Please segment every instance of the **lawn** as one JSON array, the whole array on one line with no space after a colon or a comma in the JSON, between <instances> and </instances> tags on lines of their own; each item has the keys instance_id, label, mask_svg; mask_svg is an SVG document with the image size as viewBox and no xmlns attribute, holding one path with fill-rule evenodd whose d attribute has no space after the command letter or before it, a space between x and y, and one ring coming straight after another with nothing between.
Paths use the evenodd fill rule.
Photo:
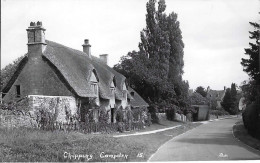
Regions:
<instances>
[{"instance_id":1,"label":"lawn","mask_svg":"<svg viewBox=\"0 0 260 163\"><path fill-rule=\"evenodd\" d=\"M252 137L253 136L250 136L245 128L242 120L238 122L233 126L233 132L235 137L239 139L241 141L249 146L258 150L260 150L260 140L257 139Z\"/></svg>"},{"instance_id":2,"label":"lawn","mask_svg":"<svg viewBox=\"0 0 260 163\"><path fill-rule=\"evenodd\" d=\"M158 133L147 135L134 136L115 138L111 135L107 134L84 134L77 132L49 131L45 131L33 129L14 129L10 130L0 129L0 161L17 161L21 162L26 161L36 162L37 161L41 162L46 161L58 161L62 162L66 161L103 161L101 162L110 161L145 161L164 143L175 136L180 134L199 125L198 123L184 123L182 127L177 128ZM163 128L177 125L181 122L174 122L166 121L159 124L153 125L145 131L159 128L159 127Z\"/></svg>"}]
</instances>

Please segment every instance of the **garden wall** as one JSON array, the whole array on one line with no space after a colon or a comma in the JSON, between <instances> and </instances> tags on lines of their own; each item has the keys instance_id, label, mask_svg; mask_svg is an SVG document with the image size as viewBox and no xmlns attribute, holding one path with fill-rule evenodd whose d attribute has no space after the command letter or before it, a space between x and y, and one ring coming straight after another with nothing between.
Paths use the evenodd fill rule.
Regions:
<instances>
[{"instance_id":1,"label":"garden wall","mask_svg":"<svg viewBox=\"0 0 260 163\"><path fill-rule=\"evenodd\" d=\"M71 122L78 118L78 114L77 109L76 102L74 97L66 96L45 96L31 95L24 98L18 102L10 104L5 108L0 109L0 127L5 127L9 128L16 127L39 127L45 123L51 122L58 122L60 123Z\"/></svg>"}]
</instances>

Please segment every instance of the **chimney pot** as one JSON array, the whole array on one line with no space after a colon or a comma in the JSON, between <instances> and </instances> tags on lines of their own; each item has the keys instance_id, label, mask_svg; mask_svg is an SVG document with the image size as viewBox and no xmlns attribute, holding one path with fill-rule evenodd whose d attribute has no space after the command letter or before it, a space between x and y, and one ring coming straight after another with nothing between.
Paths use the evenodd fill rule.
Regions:
<instances>
[{"instance_id":1,"label":"chimney pot","mask_svg":"<svg viewBox=\"0 0 260 163\"><path fill-rule=\"evenodd\" d=\"M108 59L108 54L101 54L100 56L99 54L101 61L107 65Z\"/></svg>"},{"instance_id":2,"label":"chimney pot","mask_svg":"<svg viewBox=\"0 0 260 163\"><path fill-rule=\"evenodd\" d=\"M91 45L89 44L89 40L87 39L85 39L84 42L83 46L82 44L83 48L83 52L86 53L89 58L91 58Z\"/></svg>"},{"instance_id":3,"label":"chimney pot","mask_svg":"<svg viewBox=\"0 0 260 163\"><path fill-rule=\"evenodd\" d=\"M38 21L37 24L37 26L42 26L42 22Z\"/></svg>"},{"instance_id":4,"label":"chimney pot","mask_svg":"<svg viewBox=\"0 0 260 163\"><path fill-rule=\"evenodd\" d=\"M35 26L35 22L31 22L30 25L31 27Z\"/></svg>"},{"instance_id":5,"label":"chimney pot","mask_svg":"<svg viewBox=\"0 0 260 163\"><path fill-rule=\"evenodd\" d=\"M88 45L89 44L89 40L87 39L85 39L84 42L84 44Z\"/></svg>"}]
</instances>

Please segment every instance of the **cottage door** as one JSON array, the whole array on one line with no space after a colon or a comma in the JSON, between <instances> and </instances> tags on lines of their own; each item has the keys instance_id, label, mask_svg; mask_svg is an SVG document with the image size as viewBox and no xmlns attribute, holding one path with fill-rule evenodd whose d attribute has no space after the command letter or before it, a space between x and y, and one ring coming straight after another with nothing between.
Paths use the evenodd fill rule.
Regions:
<instances>
[{"instance_id":1,"label":"cottage door","mask_svg":"<svg viewBox=\"0 0 260 163\"><path fill-rule=\"evenodd\" d=\"M115 108L111 108L111 123L114 123L114 112Z\"/></svg>"}]
</instances>

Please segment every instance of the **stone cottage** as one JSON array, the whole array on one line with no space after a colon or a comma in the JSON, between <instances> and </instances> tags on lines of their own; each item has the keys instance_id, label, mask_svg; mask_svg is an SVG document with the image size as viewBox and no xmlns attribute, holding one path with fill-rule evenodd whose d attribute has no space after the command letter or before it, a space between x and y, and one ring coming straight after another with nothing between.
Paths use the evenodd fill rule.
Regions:
<instances>
[{"instance_id":1,"label":"stone cottage","mask_svg":"<svg viewBox=\"0 0 260 163\"><path fill-rule=\"evenodd\" d=\"M226 92L226 88L225 85L223 90L214 90L210 89L209 85L207 88L207 97L208 99L216 101L217 103L216 109L218 109L222 107L221 105L221 101L222 102Z\"/></svg>"},{"instance_id":2,"label":"stone cottage","mask_svg":"<svg viewBox=\"0 0 260 163\"><path fill-rule=\"evenodd\" d=\"M88 39L84 40L83 51L79 51L45 39L45 30L40 22L35 23L31 22L27 30L28 40L28 52L19 64L17 69L8 83L4 86L2 98L4 102L17 101L25 98L29 98L29 108L34 112L43 108L47 109L58 117L59 121L65 121L64 117L68 117L68 113L72 117L77 114L79 116L80 121L86 121L86 114L92 114L94 121L97 123L101 110L105 110L109 118L108 122L115 122L115 114L118 108L125 112L131 108L131 102L134 108L149 105L137 94L133 96L128 90L135 91L127 86L125 77L111 68L107 64L108 54L100 55L100 58L91 55L91 46Z\"/></svg>"}]
</instances>

